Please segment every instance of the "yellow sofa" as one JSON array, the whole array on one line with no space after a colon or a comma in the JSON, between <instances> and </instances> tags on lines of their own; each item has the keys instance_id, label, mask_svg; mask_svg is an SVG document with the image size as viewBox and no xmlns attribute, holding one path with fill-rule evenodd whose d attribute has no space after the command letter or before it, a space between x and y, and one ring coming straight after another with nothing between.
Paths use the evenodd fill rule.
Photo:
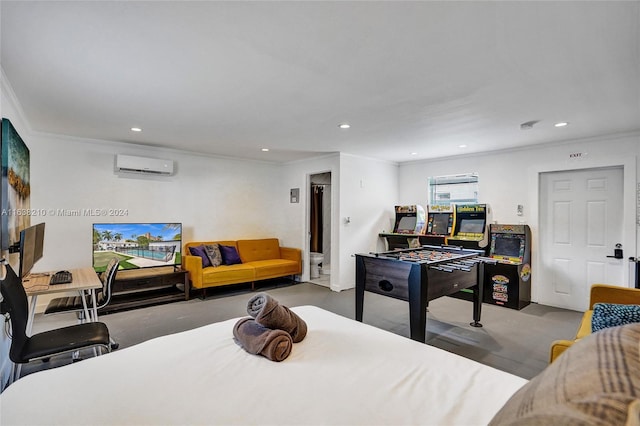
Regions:
<instances>
[{"instance_id":1,"label":"yellow sofa","mask_svg":"<svg viewBox=\"0 0 640 426\"><path fill-rule=\"evenodd\" d=\"M203 297L206 297L206 289L212 287L243 283L251 283L252 291L255 287L255 281L281 277L299 275L302 271L302 258L301 249L281 247L277 238L268 238L266 239L235 240L200 242L189 242L185 244L182 257L182 267L189 272L189 277L192 288L203 289ZM195 247L209 244L216 244L236 247L242 263L238 264L202 267L202 258L190 254L189 247Z\"/></svg>"},{"instance_id":2,"label":"yellow sofa","mask_svg":"<svg viewBox=\"0 0 640 426\"><path fill-rule=\"evenodd\" d=\"M590 299L589 310L586 311L583 316L575 338L572 340L557 340L552 343L550 350L550 362L553 362L556 358L577 341L591 333L591 324L594 305L598 303L627 304L631 304L640 305L640 289L631 288L602 284L593 284L590 291Z\"/></svg>"}]
</instances>

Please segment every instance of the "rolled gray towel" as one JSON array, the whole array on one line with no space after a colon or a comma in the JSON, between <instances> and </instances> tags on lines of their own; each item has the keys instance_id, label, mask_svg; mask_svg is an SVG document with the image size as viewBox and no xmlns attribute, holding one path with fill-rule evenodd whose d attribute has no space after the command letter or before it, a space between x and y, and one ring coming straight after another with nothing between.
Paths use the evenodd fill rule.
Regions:
<instances>
[{"instance_id":1,"label":"rolled gray towel","mask_svg":"<svg viewBox=\"0 0 640 426\"><path fill-rule=\"evenodd\" d=\"M254 318L257 323L267 328L284 330L290 334L295 344L303 340L307 332L307 326L304 320L285 306L281 304L267 293L261 292L252 297L249 301L247 307L247 311L250 316Z\"/></svg>"},{"instance_id":2,"label":"rolled gray towel","mask_svg":"<svg viewBox=\"0 0 640 426\"><path fill-rule=\"evenodd\" d=\"M255 355L259 354L273 361L280 362L287 358L291 353L293 342L291 336L286 332L282 330L276 330L267 328L257 323L251 318L241 318L235 325L233 329L233 333L236 342L247 352Z\"/></svg>"}]
</instances>

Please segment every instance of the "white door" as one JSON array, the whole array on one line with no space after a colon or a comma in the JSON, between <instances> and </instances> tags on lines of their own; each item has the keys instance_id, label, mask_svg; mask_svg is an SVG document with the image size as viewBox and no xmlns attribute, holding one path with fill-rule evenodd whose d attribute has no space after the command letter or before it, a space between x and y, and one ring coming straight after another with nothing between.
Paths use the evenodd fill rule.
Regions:
<instances>
[{"instance_id":1,"label":"white door","mask_svg":"<svg viewBox=\"0 0 640 426\"><path fill-rule=\"evenodd\" d=\"M538 251L540 260L538 303L580 311L588 309L590 285L594 283L624 284L624 260L612 258L617 243L622 243L623 167L604 168L544 173L540 174L540 246Z\"/></svg>"}]
</instances>

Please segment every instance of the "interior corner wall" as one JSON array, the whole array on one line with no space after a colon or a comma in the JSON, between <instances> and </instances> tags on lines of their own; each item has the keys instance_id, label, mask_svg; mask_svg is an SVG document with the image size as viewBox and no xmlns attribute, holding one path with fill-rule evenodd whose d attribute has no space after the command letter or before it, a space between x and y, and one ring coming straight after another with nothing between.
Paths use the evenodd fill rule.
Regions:
<instances>
[{"instance_id":1,"label":"interior corner wall","mask_svg":"<svg viewBox=\"0 0 640 426\"><path fill-rule=\"evenodd\" d=\"M288 217L288 232L284 233L291 242L305 247L303 259L303 280L309 280L309 231L310 175L331 171L332 217L331 243L332 241L330 287L332 291L340 291L355 287L355 264L353 255L357 253L382 250L382 246L378 234L381 230L388 229L394 218L393 214L398 194L398 166L394 163L338 153L334 153L308 160L303 160L289 163L283 166L283 192L287 193L292 188L300 188L299 203L291 203L283 210L283 216Z\"/></svg>"},{"instance_id":2,"label":"interior corner wall","mask_svg":"<svg viewBox=\"0 0 640 426\"><path fill-rule=\"evenodd\" d=\"M331 224L331 241L333 248L339 246L338 238L336 229L339 207L336 200L339 193L340 177L339 169L340 159L339 154L333 153L310 159L300 160L287 163L282 166L283 193L289 194L290 189L299 188L298 202L293 203L288 200L282 211L282 215L287 221L286 231L282 234L284 241L295 247L301 247L303 251L303 269L301 277L301 281L308 281L310 276L309 271L309 234L310 176L314 174L330 172L332 181ZM334 249L331 249L331 274L330 279L332 283L336 281L341 264L341 260Z\"/></svg>"},{"instance_id":3,"label":"interior corner wall","mask_svg":"<svg viewBox=\"0 0 640 426\"><path fill-rule=\"evenodd\" d=\"M492 221L496 223L509 224L527 223L532 227L532 256L538 259L537 246L537 197L538 199L536 180L532 178L532 170L544 170L547 165L554 165L555 169L573 170L588 167L595 162L604 162L608 157L625 158L634 165L640 156L640 133L613 135L551 144L523 149L504 151L401 164L399 171L400 203L421 203L428 204L428 178L434 176L478 172L479 176L479 202L489 204L492 211ZM640 168L636 167L635 180L629 184L634 186L625 190L625 204L635 206L635 216L638 211L637 199L628 199L638 195L638 182L640 182ZM625 256L637 257L640 244L640 232L636 223L635 247L625 247ZM524 205L524 213L521 217L516 214L518 204ZM576 153L585 154L581 160L569 156ZM535 287L536 274L533 274L531 285Z\"/></svg>"},{"instance_id":4,"label":"interior corner wall","mask_svg":"<svg viewBox=\"0 0 640 426\"><path fill-rule=\"evenodd\" d=\"M339 203L340 207L339 226L339 252L342 263L339 274L339 291L355 287L355 254L381 251L384 247L378 234L384 230L389 230L395 218L394 206L398 203L398 165L395 163L345 154L340 154L340 190Z\"/></svg>"}]
</instances>

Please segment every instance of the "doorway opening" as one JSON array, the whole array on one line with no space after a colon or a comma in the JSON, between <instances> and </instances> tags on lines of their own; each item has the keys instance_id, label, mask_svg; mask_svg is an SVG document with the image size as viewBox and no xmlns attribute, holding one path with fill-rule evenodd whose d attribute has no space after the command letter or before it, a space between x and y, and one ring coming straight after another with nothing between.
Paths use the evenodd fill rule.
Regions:
<instances>
[{"instance_id":1,"label":"doorway opening","mask_svg":"<svg viewBox=\"0 0 640 426\"><path fill-rule=\"evenodd\" d=\"M330 286L331 236L331 172L311 174L310 179L309 238L310 282L328 287Z\"/></svg>"}]
</instances>

